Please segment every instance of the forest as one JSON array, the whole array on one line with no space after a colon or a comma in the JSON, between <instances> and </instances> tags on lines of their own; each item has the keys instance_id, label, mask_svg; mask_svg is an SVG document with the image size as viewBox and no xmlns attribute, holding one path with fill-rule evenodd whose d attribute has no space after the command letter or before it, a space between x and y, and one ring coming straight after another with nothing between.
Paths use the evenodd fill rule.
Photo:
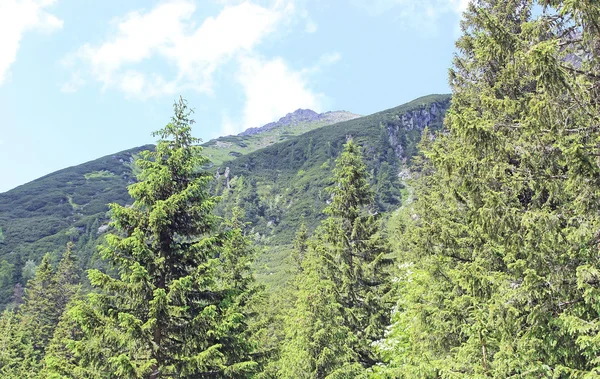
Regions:
<instances>
[{"instance_id":1,"label":"forest","mask_svg":"<svg viewBox=\"0 0 600 379\"><path fill-rule=\"evenodd\" d=\"M463 17L449 78L452 96L433 96L400 109L424 117L427 126L399 131L399 113L383 112L368 117L370 129L359 118L324 126L231 161L226 171L210 162L209 147L193 136L193 107L181 97L174 103L171 121L153 134L157 143L118 156L123 171L116 174L95 166L85 174L62 171L55 188L77 181L81 191L64 202L57 188L37 198L35 185L4 196L13 203L24 201L22 214L0 203L0 222L33 215L20 228L0 227L0 248L22 235L22 257L16 244L0 260L0 378L331 378L600 378L600 3L596 0L479 0L471 2ZM110 223L94 217L105 212L103 203L89 201L90 182L103 188ZM49 227L68 231L40 242L35 234ZM61 217L76 207L82 216L69 224ZM59 256L42 251L57 243L63 246ZM268 266L275 256L282 266L276 273ZM95 255L81 253L93 247Z\"/></svg>"}]
</instances>

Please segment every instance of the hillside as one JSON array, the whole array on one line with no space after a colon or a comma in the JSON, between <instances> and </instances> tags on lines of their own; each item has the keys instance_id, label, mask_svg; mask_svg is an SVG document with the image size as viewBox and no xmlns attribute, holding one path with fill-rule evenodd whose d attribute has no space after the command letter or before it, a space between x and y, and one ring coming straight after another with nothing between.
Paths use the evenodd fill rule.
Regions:
<instances>
[{"instance_id":1,"label":"hillside","mask_svg":"<svg viewBox=\"0 0 600 379\"><path fill-rule=\"evenodd\" d=\"M331 170L335 159L350 136L362 146L365 159L370 172L372 185L375 190L378 212L390 211L401 205L404 189L398 173L408 171L423 129L428 126L432 132L443 127L443 117L450 104L450 97L446 95L430 95L415 100L409 103L367 116L310 131L302 135L238 158L217 172L216 191L224 197L220 210L225 213L234 204L245 208L247 220L251 223L248 231L254 236L255 242L263 246L266 252L260 256L257 273L263 281L277 286L283 282L286 275L286 260L293 237L300 224L304 222L311 231L324 216L322 212L330 196L325 189L330 185Z\"/></svg>"},{"instance_id":2,"label":"hillside","mask_svg":"<svg viewBox=\"0 0 600 379\"><path fill-rule=\"evenodd\" d=\"M225 136L214 139L203 144L204 149L204 153L211 161L213 166L218 167L235 158L272 145L276 143L285 141L290 138L324 126L357 118L361 116L345 111L337 111L321 113L317 113L309 109L299 109L281 118L276 122L272 122L261 127L248 129L238 135L232 136Z\"/></svg>"},{"instance_id":3,"label":"hillside","mask_svg":"<svg viewBox=\"0 0 600 379\"><path fill-rule=\"evenodd\" d=\"M259 149L234 158L225 167L215 168L214 190L224 197L219 211L226 215L234 204L243 206L250 224L248 231L268 254L261 254L259 276L276 284L284 274L283 265L287 246L302 220L311 230L321 218L328 196L326 191L332 163L349 135L362 145L377 193L379 211L392 210L401 203L401 185L397 173L409 164L424 127L441 128L443 116L449 104L449 95L431 95L389 110L323 127L297 122L293 128L285 126L234 138L256 141L292 129L299 131L303 127L311 130L297 136L286 134L285 140L260 149L256 143L248 150ZM83 268L98 265L94 247L106 229L106 204L112 202L124 204L130 200L125 187L133 181L132 163L137 152L153 147L149 145L125 151L53 173L0 195L0 288L21 281L21 271L27 260L39 262L43 253L52 252L56 260L68 241L75 243ZM6 302L9 291L1 295L0 303ZM205 151L210 153L214 141L210 141Z\"/></svg>"},{"instance_id":4,"label":"hillside","mask_svg":"<svg viewBox=\"0 0 600 379\"><path fill-rule=\"evenodd\" d=\"M22 259L37 258L47 251L54 251L64 245L70 240L78 241L92 231L92 225L97 233L98 218L104 218L107 210L106 204L113 202L124 204L130 200L126 187L133 182L132 164L138 152L152 148L151 144L110 155L79 165L60 170L13 189L0 195L0 226L3 237L0 242L0 256L4 256L12 252L18 254Z\"/></svg>"}]
</instances>

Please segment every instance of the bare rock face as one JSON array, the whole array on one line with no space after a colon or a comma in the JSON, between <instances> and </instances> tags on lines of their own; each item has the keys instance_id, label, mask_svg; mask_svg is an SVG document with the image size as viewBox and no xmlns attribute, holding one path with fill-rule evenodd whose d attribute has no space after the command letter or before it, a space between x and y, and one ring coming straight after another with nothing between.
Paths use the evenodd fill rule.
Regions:
<instances>
[{"instance_id":1,"label":"bare rock face","mask_svg":"<svg viewBox=\"0 0 600 379\"><path fill-rule=\"evenodd\" d=\"M430 126L434 123L440 123L449 107L449 100L442 102L435 102L416 110L406 112L401 115L395 123L389 123L387 126L387 132L389 141L397 157L401 159L404 157L404 149L401 141L402 133L409 132L415 130L421 133L426 127Z\"/></svg>"},{"instance_id":2,"label":"bare rock face","mask_svg":"<svg viewBox=\"0 0 600 379\"><path fill-rule=\"evenodd\" d=\"M228 167L225 168L224 176L226 180L226 185L229 190L230 186L230 168Z\"/></svg>"},{"instance_id":3,"label":"bare rock face","mask_svg":"<svg viewBox=\"0 0 600 379\"><path fill-rule=\"evenodd\" d=\"M103 224L105 225L102 225L98 228L97 233L98 235L107 232L109 228L109 225L107 224Z\"/></svg>"}]
</instances>

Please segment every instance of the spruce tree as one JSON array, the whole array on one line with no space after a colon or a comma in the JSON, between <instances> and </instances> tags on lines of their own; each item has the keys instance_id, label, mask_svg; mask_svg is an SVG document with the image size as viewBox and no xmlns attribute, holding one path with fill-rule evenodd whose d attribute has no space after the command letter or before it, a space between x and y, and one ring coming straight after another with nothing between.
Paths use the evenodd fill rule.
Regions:
<instances>
[{"instance_id":1,"label":"spruce tree","mask_svg":"<svg viewBox=\"0 0 600 379\"><path fill-rule=\"evenodd\" d=\"M10 310L5 310L0 317L0 377L10 379L35 378L39 370L38 358L39 354L34 348L34 341L32 341L32 334L27 325L17 312Z\"/></svg>"},{"instance_id":2,"label":"spruce tree","mask_svg":"<svg viewBox=\"0 0 600 379\"><path fill-rule=\"evenodd\" d=\"M80 359L80 365L120 377L147 378L244 377L256 369L257 365L250 356L251 342L247 335L248 314L245 306L249 299L248 288L252 278L248 273L247 251L238 228L225 225L218 233L219 219L211 213L218 200L207 191L212 175L199 169L209 161L200 154L199 140L191 136L190 112L184 99L174 105L175 113L170 123L156 133L160 138L155 150L143 152L137 163L141 169L138 182L128 188L134 200L133 207L111 204L113 234L108 235L100 253L119 273L118 278L94 269L87 274L95 291L89 295L89 305L81 302L70 311L85 336L74 346L74 352Z\"/></svg>"},{"instance_id":3,"label":"spruce tree","mask_svg":"<svg viewBox=\"0 0 600 379\"><path fill-rule=\"evenodd\" d=\"M287 328L288 340L284 345L280 366L283 377L293 377L295 371L308 378L358 377L366 375L367 370L381 360L372 344L383 337L385 328L389 321L388 297L389 287L387 268L389 262L387 245L381 233L379 221L373 211L373 195L369 186L367 172L358 146L350 139L336 162L333 177L334 184L330 189L332 201L325 211L329 216L322 224L308 244L296 282L298 292L295 310L288 317ZM297 248L299 252L306 248L301 238Z\"/></svg>"},{"instance_id":4,"label":"spruce tree","mask_svg":"<svg viewBox=\"0 0 600 379\"><path fill-rule=\"evenodd\" d=\"M321 254L325 262L328 275L335 283L339 301L344 309L346 324L357 337L358 343L354 348L359 357L360 364L368 368L380 361L371 344L383 337L383 332L389 321L388 295L389 289L389 278L387 270L389 263L389 248L380 228L380 223L374 208L374 196L370 188L366 166L363 162L359 146L350 140L337 160L333 173L334 185L329 189L332 195L332 202L324 211L330 216L323 223L325 232L317 237L318 248L324 249Z\"/></svg>"},{"instance_id":5,"label":"spruce tree","mask_svg":"<svg viewBox=\"0 0 600 379\"><path fill-rule=\"evenodd\" d=\"M55 329L52 339L48 343L39 377L47 379L64 379L68 378L77 379L89 378L97 379L110 377L109 372L104 372L96 367L91 365L81 365L81 356L74 352L74 348L78 342L83 338L83 331L72 312L81 303L86 301L79 291L73 294Z\"/></svg>"},{"instance_id":6,"label":"spruce tree","mask_svg":"<svg viewBox=\"0 0 600 379\"><path fill-rule=\"evenodd\" d=\"M53 283L55 290L55 298L53 302L56 309L56 318L51 339L47 342L41 367L40 378L88 378L101 377L100 373L91 372L78 366L79 359L71 351L76 340L81 337L82 332L71 315L71 310L75 304L82 301L80 278L80 271L72 250L74 245L69 243L53 277Z\"/></svg>"},{"instance_id":7,"label":"spruce tree","mask_svg":"<svg viewBox=\"0 0 600 379\"><path fill-rule=\"evenodd\" d=\"M38 361L42 359L46 345L51 338L61 313L57 306L56 301L58 297L58 289L55 285L53 269L50 263L50 255L46 254L43 258L37 270L33 279L28 282L25 291L24 302L20 308L19 313L21 320L25 323L27 333L31 334L31 339Z\"/></svg>"},{"instance_id":8,"label":"spruce tree","mask_svg":"<svg viewBox=\"0 0 600 379\"><path fill-rule=\"evenodd\" d=\"M54 284L56 288L57 297L55 301L55 306L59 313L62 314L66 308L72 297L78 290L78 286L80 282L80 270L73 252L74 243L69 242L54 275Z\"/></svg>"},{"instance_id":9,"label":"spruce tree","mask_svg":"<svg viewBox=\"0 0 600 379\"><path fill-rule=\"evenodd\" d=\"M463 36L457 41L457 54L449 76L453 92L452 105L446 119L447 132L425 149L424 175L417 185L412 231L405 232L403 252L406 261L392 336L398 349L391 363L396 376L461 377L572 377L598 374L598 345L594 342L598 335L597 280L598 231L600 226L599 204L598 85L598 2L514 1L483 0L471 3L462 23Z\"/></svg>"},{"instance_id":10,"label":"spruce tree","mask_svg":"<svg viewBox=\"0 0 600 379\"><path fill-rule=\"evenodd\" d=\"M308 248L308 232L305 224L303 222L296 234L294 241L293 248L291 256L294 269L296 275L297 274L302 271L302 264L307 252Z\"/></svg>"}]
</instances>

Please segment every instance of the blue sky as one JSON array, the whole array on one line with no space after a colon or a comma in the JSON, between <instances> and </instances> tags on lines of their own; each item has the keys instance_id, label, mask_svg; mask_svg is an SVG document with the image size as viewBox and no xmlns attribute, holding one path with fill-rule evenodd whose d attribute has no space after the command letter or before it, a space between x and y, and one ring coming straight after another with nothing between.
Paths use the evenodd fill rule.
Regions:
<instances>
[{"instance_id":1,"label":"blue sky","mask_svg":"<svg viewBox=\"0 0 600 379\"><path fill-rule=\"evenodd\" d=\"M298 108L310 108L316 111L345 110L364 115L399 105L422 95L448 92L447 73L459 32L458 22L468 0L160 0L0 0L0 152L1 166L0 193L54 171L132 147L154 142L151 132L160 128L169 120L174 100L181 94L196 111L194 134L206 141L220 135L232 134L270 122Z\"/></svg>"}]
</instances>

